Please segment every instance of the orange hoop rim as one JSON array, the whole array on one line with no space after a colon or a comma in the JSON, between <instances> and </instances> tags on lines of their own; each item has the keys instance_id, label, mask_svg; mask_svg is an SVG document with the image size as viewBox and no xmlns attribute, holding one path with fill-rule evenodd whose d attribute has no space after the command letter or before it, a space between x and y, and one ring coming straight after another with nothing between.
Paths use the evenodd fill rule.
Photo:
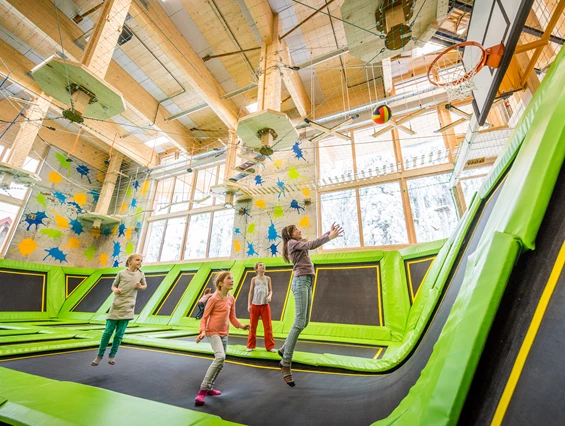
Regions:
<instances>
[{"instance_id":1,"label":"orange hoop rim","mask_svg":"<svg viewBox=\"0 0 565 426\"><path fill-rule=\"evenodd\" d=\"M466 41L449 47L438 54L438 55L433 61L428 68L427 77L430 83L438 87L455 86L464 83L479 72L485 65L487 58L487 51L480 43L473 41ZM480 48L482 55L480 61L478 61L477 65L467 72L460 78L456 80L444 83L438 82L432 79L431 74L433 68L440 58L446 55L447 53L460 47L464 47L466 46L474 46Z\"/></svg>"}]
</instances>

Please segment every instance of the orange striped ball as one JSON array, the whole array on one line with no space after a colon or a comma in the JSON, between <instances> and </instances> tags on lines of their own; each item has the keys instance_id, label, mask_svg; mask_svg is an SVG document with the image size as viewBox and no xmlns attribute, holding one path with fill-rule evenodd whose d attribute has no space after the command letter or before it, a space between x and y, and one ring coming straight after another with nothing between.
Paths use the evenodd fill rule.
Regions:
<instances>
[{"instance_id":1,"label":"orange striped ball","mask_svg":"<svg viewBox=\"0 0 565 426\"><path fill-rule=\"evenodd\" d=\"M380 125L384 124L388 122L392 116L392 112L390 108L386 105L380 105L375 108L372 113L372 119L375 123Z\"/></svg>"}]
</instances>

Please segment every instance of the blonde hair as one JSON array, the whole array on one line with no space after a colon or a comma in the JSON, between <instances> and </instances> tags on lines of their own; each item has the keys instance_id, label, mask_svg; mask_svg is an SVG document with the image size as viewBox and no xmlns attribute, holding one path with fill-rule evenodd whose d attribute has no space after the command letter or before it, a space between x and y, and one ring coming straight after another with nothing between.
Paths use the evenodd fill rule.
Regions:
<instances>
[{"instance_id":1,"label":"blonde hair","mask_svg":"<svg viewBox=\"0 0 565 426\"><path fill-rule=\"evenodd\" d=\"M257 271L258 267L259 264L263 264L264 266L264 262L257 262L254 266L254 270Z\"/></svg>"},{"instance_id":2,"label":"blonde hair","mask_svg":"<svg viewBox=\"0 0 565 426\"><path fill-rule=\"evenodd\" d=\"M133 254L131 254L127 259L125 264L126 268L127 266L128 268L131 261L134 257L139 256L143 261L143 256L141 254L135 253Z\"/></svg>"},{"instance_id":3,"label":"blonde hair","mask_svg":"<svg viewBox=\"0 0 565 426\"><path fill-rule=\"evenodd\" d=\"M230 275L231 275L231 272L227 271L223 271L219 273L218 274L215 279L215 286L217 290L221 290L221 287L225 279Z\"/></svg>"}]
</instances>

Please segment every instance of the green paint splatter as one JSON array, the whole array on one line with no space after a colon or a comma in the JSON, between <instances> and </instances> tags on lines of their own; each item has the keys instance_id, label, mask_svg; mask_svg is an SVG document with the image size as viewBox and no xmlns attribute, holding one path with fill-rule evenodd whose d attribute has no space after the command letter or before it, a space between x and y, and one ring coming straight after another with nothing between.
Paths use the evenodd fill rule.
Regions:
<instances>
[{"instance_id":1,"label":"green paint splatter","mask_svg":"<svg viewBox=\"0 0 565 426\"><path fill-rule=\"evenodd\" d=\"M126 190L126 196L128 197L132 197L133 193L133 191L131 187L128 187Z\"/></svg>"},{"instance_id":2,"label":"green paint splatter","mask_svg":"<svg viewBox=\"0 0 565 426\"><path fill-rule=\"evenodd\" d=\"M141 215L142 210L143 212L143 207L137 207L135 211L136 214L135 219L137 221L139 221L140 220L142 216Z\"/></svg>"},{"instance_id":3,"label":"green paint splatter","mask_svg":"<svg viewBox=\"0 0 565 426\"><path fill-rule=\"evenodd\" d=\"M37 202L43 206L45 209L46 207L46 198L44 194L40 193L36 196L36 198Z\"/></svg>"},{"instance_id":4,"label":"green paint splatter","mask_svg":"<svg viewBox=\"0 0 565 426\"><path fill-rule=\"evenodd\" d=\"M135 246L132 242L128 242L126 245L125 250L125 254L128 255L132 254L134 252Z\"/></svg>"},{"instance_id":5,"label":"green paint splatter","mask_svg":"<svg viewBox=\"0 0 565 426\"><path fill-rule=\"evenodd\" d=\"M62 235L62 231L54 229L42 229L38 232L41 233L39 234L46 235L54 240L57 238L60 238Z\"/></svg>"},{"instance_id":6,"label":"green paint splatter","mask_svg":"<svg viewBox=\"0 0 565 426\"><path fill-rule=\"evenodd\" d=\"M250 224L249 224L247 229L247 233L252 234L254 234L255 230L256 224L252 223Z\"/></svg>"},{"instance_id":7,"label":"green paint splatter","mask_svg":"<svg viewBox=\"0 0 565 426\"><path fill-rule=\"evenodd\" d=\"M273 214L275 218L279 218L284 216L284 211L282 207L283 206L277 205L274 209Z\"/></svg>"},{"instance_id":8,"label":"green paint splatter","mask_svg":"<svg viewBox=\"0 0 565 426\"><path fill-rule=\"evenodd\" d=\"M67 157L60 153L56 153L56 159L58 160L60 167L65 168L67 169L68 173L68 177L72 176L71 175L71 163L67 161Z\"/></svg>"},{"instance_id":9,"label":"green paint splatter","mask_svg":"<svg viewBox=\"0 0 565 426\"><path fill-rule=\"evenodd\" d=\"M94 246L90 246L84 251L83 256L87 258L87 260L91 261L93 260L96 253L96 247Z\"/></svg>"},{"instance_id":10,"label":"green paint splatter","mask_svg":"<svg viewBox=\"0 0 565 426\"><path fill-rule=\"evenodd\" d=\"M289 168L288 173L288 177L291 179L297 179L301 176L300 175L295 166L293 166Z\"/></svg>"}]
</instances>

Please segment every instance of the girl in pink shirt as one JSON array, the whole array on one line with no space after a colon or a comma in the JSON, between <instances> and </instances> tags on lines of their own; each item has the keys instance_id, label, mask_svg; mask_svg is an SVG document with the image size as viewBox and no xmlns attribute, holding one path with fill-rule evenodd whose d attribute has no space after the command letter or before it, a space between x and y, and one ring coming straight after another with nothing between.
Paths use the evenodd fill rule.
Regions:
<instances>
[{"instance_id":1,"label":"girl in pink shirt","mask_svg":"<svg viewBox=\"0 0 565 426\"><path fill-rule=\"evenodd\" d=\"M218 390L214 390L213 386L216 379L223 366L225 361L229 330L229 322L237 328L249 330L249 324L244 325L240 323L236 317L234 297L229 292L233 287L233 277L229 271L219 272L215 280L216 291L209 299L200 323L200 333L196 340L197 344L206 336L214 352L214 359L207 371L198 394L195 400L195 405L199 406L204 405L206 395L216 396L222 393Z\"/></svg>"}]
</instances>

